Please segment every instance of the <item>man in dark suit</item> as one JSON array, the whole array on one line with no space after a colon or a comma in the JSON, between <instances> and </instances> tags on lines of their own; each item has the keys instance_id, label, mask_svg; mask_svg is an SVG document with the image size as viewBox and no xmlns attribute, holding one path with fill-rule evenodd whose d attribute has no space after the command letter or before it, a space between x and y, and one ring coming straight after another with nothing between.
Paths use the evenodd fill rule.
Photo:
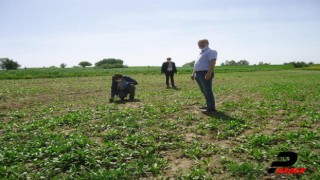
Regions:
<instances>
[{"instance_id":1,"label":"man in dark suit","mask_svg":"<svg viewBox=\"0 0 320 180\"><path fill-rule=\"evenodd\" d=\"M109 99L109 102L113 102L115 96L118 95L122 101L126 98L129 93L129 97L130 101L133 101L135 96L135 86L133 86L138 84L138 82L137 81L127 76L124 76L120 74L116 74L112 77L111 96Z\"/></svg>"},{"instance_id":2,"label":"man in dark suit","mask_svg":"<svg viewBox=\"0 0 320 180\"><path fill-rule=\"evenodd\" d=\"M177 73L177 70L174 62L172 62L170 57L168 57L166 63L165 61L162 65L161 72L164 73L165 73L166 79L166 85L168 89L169 87L169 76L170 78L172 87L175 88L176 88L175 84L174 83L174 73Z\"/></svg>"}]
</instances>

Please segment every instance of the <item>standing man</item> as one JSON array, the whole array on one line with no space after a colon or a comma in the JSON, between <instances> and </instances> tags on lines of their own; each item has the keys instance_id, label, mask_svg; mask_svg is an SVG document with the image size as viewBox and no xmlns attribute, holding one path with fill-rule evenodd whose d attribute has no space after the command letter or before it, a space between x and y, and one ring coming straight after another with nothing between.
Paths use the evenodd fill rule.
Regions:
<instances>
[{"instance_id":1,"label":"standing man","mask_svg":"<svg viewBox=\"0 0 320 180\"><path fill-rule=\"evenodd\" d=\"M203 109L202 113L207 114L211 114L216 111L215 106L215 101L213 92L212 87L212 83L214 76L214 68L216 63L217 55L217 51L213 50L208 47L209 43L207 39L203 39L198 41L198 45L201 50L200 54L195 63L193 72L191 76L192 80L196 79L196 81L199 86L201 91L204 95L206 100L206 107L202 107L199 109Z\"/></svg>"},{"instance_id":2,"label":"standing man","mask_svg":"<svg viewBox=\"0 0 320 180\"><path fill-rule=\"evenodd\" d=\"M174 62L172 62L170 57L168 57L167 60L167 62L164 62L162 65L161 72L164 73L165 73L166 79L166 85L168 89L169 87L169 76L170 78L172 87L175 88L176 88L176 87L174 83L174 73L177 73L177 70Z\"/></svg>"},{"instance_id":3,"label":"standing man","mask_svg":"<svg viewBox=\"0 0 320 180\"><path fill-rule=\"evenodd\" d=\"M109 99L109 102L113 102L116 95L118 95L122 101L126 98L129 93L129 95L130 101L133 101L135 96L135 86L133 86L138 84L138 82L137 81L127 76L124 76L120 74L116 74L112 77L111 96Z\"/></svg>"}]
</instances>

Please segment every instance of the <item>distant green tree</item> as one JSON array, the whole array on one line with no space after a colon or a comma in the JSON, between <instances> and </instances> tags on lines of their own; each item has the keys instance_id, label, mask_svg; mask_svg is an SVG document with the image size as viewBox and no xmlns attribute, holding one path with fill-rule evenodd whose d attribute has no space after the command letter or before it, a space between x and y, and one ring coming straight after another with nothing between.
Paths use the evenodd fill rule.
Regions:
<instances>
[{"instance_id":1,"label":"distant green tree","mask_svg":"<svg viewBox=\"0 0 320 180\"><path fill-rule=\"evenodd\" d=\"M249 64L250 63L246 60L240 60L237 64L241 66L248 66Z\"/></svg>"},{"instance_id":2,"label":"distant green tree","mask_svg":"<svg viewBox=\"0 0 320 180\"><path fill-rule=\"evenodd\" d=\"M60 68L64 68L68 65L64 63L63 63L61 65L60 63Z\"/></svg>"},{"instance_id":3,"label":"distant green tree","mask_svg":"<svg viewBox=\"0 0 320 180\"><path fill-rule=\"evenodd\" d=\"M0 68L2 69L11 70L15 70L19 68L20 66L18 63L8 58L0 58Z\"/></svg>"},{"instance_id":4,"label":"distant green tree","mask_svg":"<svg viewBox=\"0 0 320 180\"><path fill-rule=\"evenodd\" d=\"M265 63L261 61L261 63L260 61L258 65L270 65L270 63Z\"/></svg>"},{"instance_id":5,"label":"distant green tree","mask_svg":"<svg viewBox=\"0 0 320 180\"><path fill-rule=\"evenodd\" d=\"M224 64L227 66L236 66L237 64L237 62L233 60L228 61L230 60L226 60Z\"/></svg>"},{"instance_id":6,"label":"distant green tree","mask_svg":"<svg viewBox=\"0 0 320 180\"><path fill-rule=\"evenodd\" d=\"M292 61L288 63L285 62L284 65L290 65L290 64L294 66L292 67L299 68L306 67L310 66L306 63L302 61L296 61L298 62Z\"/></svg>"},{"instance_id":7,"label":"distant green tree","mask_svg":"<svg viewBox=\"0 0 320 180\"><path fill-rule=\"evenodd\" d=\"M225 66L248 66L249 64L250 63L246 60L241 60L237 62L234 60L229 60L231 61L227 60L225 62L220 65Z\"/></svg>"},{"instance_id":8,"label":"distant green tree","mask_svg":"<svg viewBox=\"0 0 320 180\"><path fill-rule=\"evenodd\" d=\"M195 61L191 61L191 62L185 64L181 67L194 67Z\"/></svg>"},{"instance_id":9,"label":"distant green tree","mask_svg":"<svg viewBox=\"0 0 320 180\"><path fill-rule=\"evenodd\" d=\"M302 61L301 62L297 61L299 62L294 62L293 65L296 69L297 68L307 67L310 66L306 63Z\"/></svg>"},{"instance_id":10,"label":"distant green tree","mask_svg":"<svg viewBox=\"0 0 320 180\"><path fill-rule=\"evenodd\" d=\"M90 62L86 61L81 61L78 65L82 66L80 67L92 66L92 64Z\"/></svg>"},{"instance_id":11,"label":"distant green tree","mask_svg":"<svg viewBox=\"0 0 320 180\"><path fill-rule=\"evenodd\" d=\"M108 69L109 68L121 68L128 67L123 65L123 60L119 59L111 58L107 58L109 59L104 59L96 63L95 62L95 67L99 67Z\"/></svg>"},{"instance_id":12,"label":"distant green tree","mask_svg":"<svg viewBox=\"0 0 320 180\"><path fill-rule=\"evenodd\" d=\"M236 61L235 60L231 60L229 63L230 66L234 66L238 65Z\"/></svg>"}]
</instances>

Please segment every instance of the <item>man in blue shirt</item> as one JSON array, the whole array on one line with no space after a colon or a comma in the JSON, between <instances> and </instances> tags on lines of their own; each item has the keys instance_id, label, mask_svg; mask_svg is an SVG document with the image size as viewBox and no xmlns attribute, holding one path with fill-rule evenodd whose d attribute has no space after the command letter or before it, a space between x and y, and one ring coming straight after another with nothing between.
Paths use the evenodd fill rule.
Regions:
<instances>
[{"instance_id":1,"label":"man in blue shirt","mask_svg":"<svg viewBox=\"0 0 320 180\"><path fill-rule=\"evenodd\" d=\"M122 101L126 98L129 93L129 95L130 101L133 101L135 96L135 86L133 86L138 84L138 82L137 81L127 76L124 76L120 74L116 74L112 77L111 96L109 99L109 102L113 102L116 95L118 95Z\"/></svg>"},{"instance_id":2,"label":"man in blue shirt","mask_svg":"<svg viewBox=\"0 0 320 180\"><path fill-rule=\"evenodd\" d=\"M201 111L205 114L210 114L216 111L215 106L215 102L214 95L212 89L212 83L214 76L214 68L216 63L217 55L217 51L213 50L208 47L209 43L207 39L203 39L198 41L198 45L201 50L200 54L195 63L193 72L190 79L194 80L195 79L200 88L201 92L204 94L206 101L206 107L205 107L200 108L205 110Z\"/></svg>"}]
</instances>

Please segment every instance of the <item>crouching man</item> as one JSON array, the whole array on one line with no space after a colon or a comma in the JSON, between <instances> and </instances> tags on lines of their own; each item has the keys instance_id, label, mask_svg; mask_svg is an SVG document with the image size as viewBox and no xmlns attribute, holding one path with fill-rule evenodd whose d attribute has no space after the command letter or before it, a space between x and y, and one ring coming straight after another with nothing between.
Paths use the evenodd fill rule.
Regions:
<instances>
[{"instance_id":1,"label":"crouching man","mask_svg":"<svg viewBox=\"0 0 320 180\"><path fill-rule=\"evenodd\" d=\"M116 95L118 95L122 101L126 98L129 93L129 97L130 101L133 101L135 96L135 86L133 86L138 84L138 82L137 81L127 76L124 76L120 74L116 74L112 77L111 96L108 102L113 102Z\"/></svg>"}]
</instances>

